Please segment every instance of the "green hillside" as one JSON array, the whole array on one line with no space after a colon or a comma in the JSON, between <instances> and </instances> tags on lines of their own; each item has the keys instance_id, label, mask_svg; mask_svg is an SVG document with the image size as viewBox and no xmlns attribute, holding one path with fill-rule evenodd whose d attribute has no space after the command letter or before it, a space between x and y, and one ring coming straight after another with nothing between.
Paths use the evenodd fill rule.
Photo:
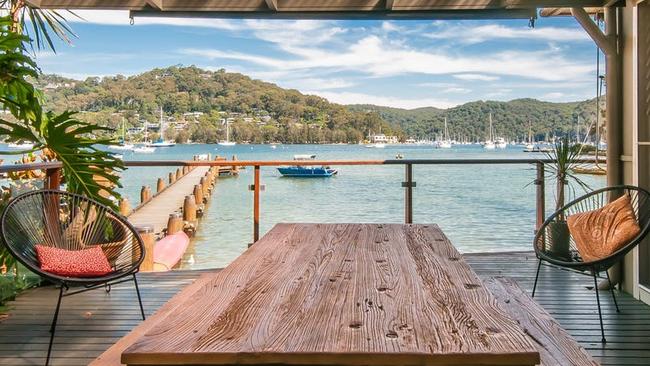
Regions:
<instances>
[{"instance_id":1,"label":"green hillside","mask_svg":"<svg viewBox=\"0 0 650 366\"><path fill-rule=\"evenodd\" d=\"M561 103L553 103L530 99L518 99L507 102L487 101L471 102L445 110L433 108L423 108L408 110L368 105L354 105L348 106L352 111L377 112L382 118L401 128L406 135L418 138L432 138L442 133L444 126L444 118L447 117L450 137L461 140L466 139L470 141L483 140L488 133L489 119L489 114L492 114L493 126L497 134L511 140L527 138L529 126L538 141L548 136L569 134L574 136L578 121L580 121L581 136L585 133L587 129L591 124L591 133L595 133L596 103L595 99L581 102ZM599 125L604 126L603 113Z\"/></svg>"},{"instance_id":2,"label":"green hillside","mask_svg":"<svg viewBox=\"0 0 650 366\"><path fill-rule=\"evenodd\" d=\"M487 135L488 115L492 113L495 129L499 135L511 139L520 139L528 134L529 121L537 138L574 132L579 119L582 124L582 134L595 119L596 105L595 100L567 103L552 103L529 99L520 99L507 102L483 101L471 102L446 110L429 107L410 110L369 105L338 105L318 96L308 95L224 70L210 71L194 67L175 66L151 71L129 77L120 75L79 81L52 75L43 75L37 83L45 92L48 107L58 111L69 109L81 111L80 118L91 122L116 128L124 121L127 128L141 129L145 122L157 123L161 106L169 121L166 136L178 141L215 142L225 138L225 122L230 122L231 138L240 142L327 143L349 142L354 143L364 139L370 131L395 134L403 138L434 138L442 132L444 118L448 117L450 136L460 140L482 140ZM131 138L136 141L142 138L142 133L133 132ZM152 130L151 139L156 137Z\"/></svg>"}]
</instances>

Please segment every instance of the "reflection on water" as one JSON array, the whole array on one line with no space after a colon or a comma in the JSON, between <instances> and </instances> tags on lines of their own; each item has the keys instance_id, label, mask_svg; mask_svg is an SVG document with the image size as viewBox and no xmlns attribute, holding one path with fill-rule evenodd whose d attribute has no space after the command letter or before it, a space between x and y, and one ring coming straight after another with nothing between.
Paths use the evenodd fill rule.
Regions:
<instances>
[{"instance_id":1,"label":"reflection on water","mask_svg":"<svg viewBox=\"0 0 650 366\"><path fill-rule=\"evenodd\" d=\"M461 252L531 250L535 220L535 186L530 184L535 177L534 165L427 165L413 167L414 179L417 183L414 193L414 223L437 223ZM261 235L278 222L404 222L404 190L400 187L405 175L403 166L340 166L338 177L305 179L281 177L274 167L262 167L261 181L267 187L261 194ZM125 154L125 160L151 160L190 159L194 154L209 153L230 157L234 154L241 160L291 160L294 154L317 154L319 159L338 160L363 159L392 159L399 153L407 159L438 158L478 159L485 158L544 158L543 154L522 153L522 147L510 147L506 150L486 151L479 146L465 146L448 149L434 149L429 146L388 146L384 149L371 149L355 145L279 145L275 150L267 145L238 145L231 147L211 145L180 145L175 147L159 149L155 154ZM252 169L245 169L236 177L224 177L218 180L206 213L201 222L195 239L184 259L183 268L224 267L245 250L252 239L252 192L247 190L253 179ZM138 201L141 184L155 185L155 180L176 168L131 168L122 175L123 192L135 206ZM593 189L605 185L605 177L584 176ZM554 208L553 185L549 180L547 187L547 210Z\"/></svg>"}]
</instances>

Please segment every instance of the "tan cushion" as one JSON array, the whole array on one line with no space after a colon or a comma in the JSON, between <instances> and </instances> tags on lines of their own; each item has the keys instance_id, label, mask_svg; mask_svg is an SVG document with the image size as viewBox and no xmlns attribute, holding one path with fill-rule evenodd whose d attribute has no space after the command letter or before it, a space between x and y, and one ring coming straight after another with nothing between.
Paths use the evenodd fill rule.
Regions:
<instances>
[{"instance_id":1,"label":"tan cushion","mask_svg":"<svg viewBox=\"0 0 650 366\"><path fill-rule=\"evenodd\" d=\"M629 196L627 194L599 209L569 216L567 222L570 233L574 240L581 256L586 263L604 258L612 254L627 244L639 234L640 230Z\"/></svg>"}]
</instances>

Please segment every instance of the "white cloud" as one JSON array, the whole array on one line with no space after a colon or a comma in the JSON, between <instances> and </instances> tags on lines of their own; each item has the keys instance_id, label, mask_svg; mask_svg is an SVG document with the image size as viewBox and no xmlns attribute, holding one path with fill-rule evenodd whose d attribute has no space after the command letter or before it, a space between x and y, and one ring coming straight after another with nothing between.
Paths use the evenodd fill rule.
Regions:
<instances>
[{"instance_id":1,"label":"white cloud","mask_svg":"<svg viewBox=\"0 0 650 366\"><path fill-rule=\"evenodd\" d=\"M471 91L471 90L466 88L460 87L450 87L445 89L441 92L446 93L465 94L470 93Z\"/></svg>"},{"instance_id":2,"label":"white cloud","mask_svg":"<svg viewBox=\"0 0 650 366\"><path fill-rule=\"evenodd\" d=\"M517 28L496 24L490 24L477 26L457 25L450 26L446 24L442 24L435 32L425 34L425 38L451 40L458 42L470 44L485 42L489 40L508 39L519 39L568 42L583 41L591 41L588 35L582 29L576 28L545 27L530 28L522 27Z\"/></svg>"},{"instance_id":3,"label":"white cloud","mask_svg":"<svg viewBox=\"0 0 650 366\"><path fill-rule=\"evenodd\" d=\"M321 69L354 71L378 77L412 74L444 75L449 74L493 74L523 77L548 81L574 80L589 75L594 69L593 65L580 63L566 59L562 54L551 51L512 51L494 52L486 56L451 55L438 51L423 51L389 44L377 36L368 36L350 45L346 49L334 50L312 47L301 47L298 58L283 59L237 52L208 49L183 49L181 53L213 59L227 59L243 61L278 70L296 70Z\"/></svg>"},{"instance_id":4,"label":"white cloud","mask_svg":"<svg viewBox=\"0 0 650 366\"><path fill-rule=\"evenodd\" d=\"M431 98L409 99L392 96L381 96L361 93L347 92L310 91L304 93L317 95L323 97L332 102L342 104L371 104L399 108L410 109L433 106L439 108L448 108L456 106L460 103L439 99Z\"/></svg>"},{"instance_id":5,"label":"white cloud","mask_svg":"<svg viewBox=\"0 0 650 366\"><path fill-rule=\"evenodd\" d=\"M453 75L453 77L458 79L470 81L494 81L499 79L499 77L495 76L486 75L478 74L455 74L457 75Z\"/></svg>"}]
</instances>

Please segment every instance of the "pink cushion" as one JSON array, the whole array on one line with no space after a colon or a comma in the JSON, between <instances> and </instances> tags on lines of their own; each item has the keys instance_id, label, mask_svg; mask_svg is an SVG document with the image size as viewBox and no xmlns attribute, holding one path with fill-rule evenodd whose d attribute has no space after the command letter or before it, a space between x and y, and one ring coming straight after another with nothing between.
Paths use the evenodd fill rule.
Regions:
<instances>
[{"instance_id":1,"label":"pink cushion","mask_svg":"<svg viewBox=\"0 0 650 366\"><path fill-rule=\"evenodd\" d=\"M97 246L87 249L73 251L40 245L35 246L37 256L42 270L56 275L67 277L99 277L111 273L112 269L105 255L100 246Z\"/></svg>"}]
</instances>

